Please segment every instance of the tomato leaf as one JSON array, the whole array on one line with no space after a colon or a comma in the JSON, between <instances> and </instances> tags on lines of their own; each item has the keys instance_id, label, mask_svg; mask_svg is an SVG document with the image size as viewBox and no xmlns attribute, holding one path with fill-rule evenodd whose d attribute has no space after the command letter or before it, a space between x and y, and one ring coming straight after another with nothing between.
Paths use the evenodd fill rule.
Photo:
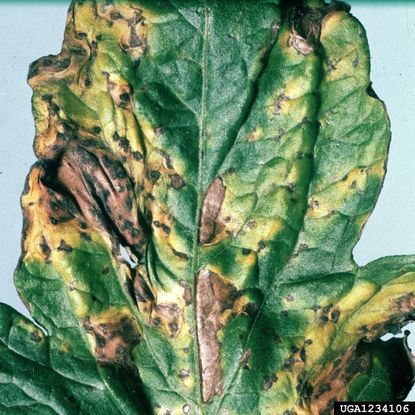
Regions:
<instances>
[{"instance_id":1,"label":"tomato leaf","mask_svg":"<svg viewBox=\"0 0 415 415\"><path fill-rule=\"evenodd\" d=\"M390 136L389 120L384 105L374 93L369 76L370 58L365 31L345 3L316 1L146 1L87 1L74 1L69 11L62 53L37 60L29 69L36 129L35 151L39 161L31 168L22 200L24 215L23 252L16 274L16 286L38 327L6 306L1 306L0 413L119 414L329 414L335 400L402 399L413 382L413 367L409 356L397 366L406 386L399 389L391 354L402 356L402 351L376 339L413 318L415 305L415 256L386 257L360 268L351 254L374 207L383 183Z\"/></svg>"}]
</instances>

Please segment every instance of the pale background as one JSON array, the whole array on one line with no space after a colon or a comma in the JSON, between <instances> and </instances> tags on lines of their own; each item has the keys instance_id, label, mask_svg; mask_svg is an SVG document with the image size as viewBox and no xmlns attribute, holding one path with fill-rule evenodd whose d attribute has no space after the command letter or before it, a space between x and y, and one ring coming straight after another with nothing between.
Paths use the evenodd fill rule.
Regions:
<instances>
[{"instance_id":1,"label":"pale background","mask_svg":"<svg viewBox=\"0 0 415 415\"><path fill-rule=\"evenodd\" d=\"M355 259L362 265L381 256L415 253L415 136L415 4L395 1L388 3L364 1L349 1L354 15L362 21L368 33L372 56L372 78L375 91L386 102L392 125L393 138L390 150L387 176L378 204L355 250ZM12 2L0 4L0 230L0 301L10 304L22 313L27 314L14 289L12 275L20 254L21 215L19 200L25 177L31 165L35 160L32 151L34 129L30 103L31 89L25 84L29 64L41 56L58 53L61 45L66 16L67 3L63 1L51 3L36 3ZM410 345L415 349L415 323L411 327L414 333L409 336ZM407 398L415 401L415 389Z\"/></svg>"}]
</instances>

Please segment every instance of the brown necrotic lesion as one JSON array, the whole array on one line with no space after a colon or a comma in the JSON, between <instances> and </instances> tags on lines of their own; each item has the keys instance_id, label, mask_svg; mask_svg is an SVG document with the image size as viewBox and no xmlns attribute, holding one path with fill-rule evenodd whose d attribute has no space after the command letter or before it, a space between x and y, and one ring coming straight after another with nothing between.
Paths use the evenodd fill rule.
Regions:
<instances>
[{"instance_id":1,"label":"brown necrotic lesion","mask_svg":"<svg viewBox=\"0 0 415 415\"><path fill-rule=\"evenodd\" d=\"M223 222L220 217L220 212L225 196L226 189L221 178L217 177L210 185L206 193L203 205L200 224L199 241L201 245L205 245L211 243L224 227Z\"/></svg>"},{"instance_id":2,"label":"brown necrotic lesion","mask_svg":"<svg viewBox=\"0 0 415 415\"><path fill-rule=\"evenodd\" d=\"M202 394L204 402L208 402L212 401L215 395L220 396L222 393L222 374L220 350L221 350L221 344L218 338L218 331L223 328L223 313L228 309L232 308L237 295L237 291L236 287L215 273L207 269L203 269L197 274L196 291L197 333L198 339L200 366L202 377Z\"/></svg>"},{"instance_id":3,"label":"brown necrotic lesion","mask_svg":"<svg viewBox=\"0 0 415 415\"><path fill-rule=\"evenodd\" d=\"M134 348L139 342L139 337L135 329L135 325L129 317L123 316L120 320L114 321L95 323L89 318L86 318L83 323L85 330L92 335L95 341L95 354L98 361L103 364L114 365L118 365L128 367L132 366L131 355Z\"/></svg>"},{"instance_id":4,"label":"brown necrotic lesion","mask_svg":"<svg viewBox=\"0 0 415 415\"><path fill-rule=\"evenodd\" d=\"M47 188L52 190L57 202L50 202L46 209L59 211L62 201L66 201L68 214L82 218L91 225L107 233L116 241L125 246L130 247L138 253L145 243L145 236L140 222L137 204L133 194L131 182L123 165L117 158L104 149L80 144L71 143L64 148L56 159L44 162L44 174L42 178L42 184Z\"/></svg>"}]
</instances>

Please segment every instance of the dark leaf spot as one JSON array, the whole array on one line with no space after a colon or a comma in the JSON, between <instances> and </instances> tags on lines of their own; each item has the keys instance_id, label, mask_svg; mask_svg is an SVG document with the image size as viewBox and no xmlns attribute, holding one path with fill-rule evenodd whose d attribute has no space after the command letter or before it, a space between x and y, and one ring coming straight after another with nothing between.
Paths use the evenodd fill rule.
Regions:
<instances>
[{"instance_id":1,"label":"dark leaf spot","mask_svg":"<svg viewBox=\"0 0 415 415\"><path fill-rule=\"evenodd\" d=\"M270 389L271 389L272 385L277 381L277 376L274 374L270 375L266 375L264 378L263 383L263 389L266 391Z\"/></svg>"},{"instance_id":2,"label":"dark leaf spot","mask_svg":"<svg viewBox=\"0 0 415 415\"><path fill-rule=\"evenodd\" d=\"M31 333L31 340L35 342L39 342L43 339L42 338L38 333L34 331L34 332Z\"/></svg>"},{"instance_id":3,"label":"dark leaf spot","mask_svg":"<svg viewBox=\"0 0 415 415\"><path fill-rule=\"evenodd\" d=\"M68 253L69 253L73 251L73 248L62 239L57 249L59 250L57 251L62 251Z\"/></svg>"},{"instance_id":4,"label":"dark leaf spot","mask_svg":"<svg viewBox=\"0 0 415 415\"><path fill-rule=\"evenodd\" d=\"M161 175L160 171L155 170L151 170L148 174L149 179L154 182L155 182L159 179Z\"/></svg>"},{"instance_id":5,"label":"dark leaf spot","mask_svg":"<svg viewBox=\"0 0 415 415\"><path fill-rule=\"evenodd\" d=\"M84 232L80 232L80 236L83 240L87 241L91 241L92 239L90 235L88 233Z\"/></svg>"},{"instance_id":6,"label":"dark leaf spot","mask_svg":"<svg viewBox=\"0 0 415 415\"><path fill-rule=\"evenodd\" d=\"M134 159L138 161L142 160L143 158L142 154L138 151L134 151L132 154Z\"/></svg>"},{"instance_id":7,"label":"dark leaf spot","mask_svg":"<svg viewBox=\"0 0 415 415\"><path fill-rule=\"evenodd\" d=\"M177 190L185 186L185 184L182 178L178 174L174 174L170 176L170 183L173 188Z\"/></svg>"}]
</instances>

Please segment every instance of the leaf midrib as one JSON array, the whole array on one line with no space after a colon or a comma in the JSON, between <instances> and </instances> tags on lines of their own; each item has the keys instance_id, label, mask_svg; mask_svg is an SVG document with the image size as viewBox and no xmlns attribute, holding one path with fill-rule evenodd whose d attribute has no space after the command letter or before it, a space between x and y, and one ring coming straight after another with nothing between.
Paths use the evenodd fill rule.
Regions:
<instances>
[{"instance_id":1,"label":"leaf midrib","mask_svg":"<svg viewBox=\"0 0 415 415\"><path fill-rule=\"evenodd\" d=\"M202 376L202 371L200 357L200 349L197 322L197 297L196 293L197 281L197 272L200 264L199 261L199 237L200 231L199 227L203 203L204 187L204 161L206 137L206 98L208 87L208 55L209 37L210 15L206 0L204 0L204 20L203 43L201 61L202 83L201 93L200 112L199 116L198 159L197 201L195 222L193 236L191 275L193 275L193 291L192 295L193 313L193 329L196 334L194 344L193 342L194 354L197 359L195 365L197 384L199 385L198 392L198 400L202 405L203 399L202 387L203 383ZM203 414L202 406L200 404L201 413Z\"/></svg>"}]
</instances>

